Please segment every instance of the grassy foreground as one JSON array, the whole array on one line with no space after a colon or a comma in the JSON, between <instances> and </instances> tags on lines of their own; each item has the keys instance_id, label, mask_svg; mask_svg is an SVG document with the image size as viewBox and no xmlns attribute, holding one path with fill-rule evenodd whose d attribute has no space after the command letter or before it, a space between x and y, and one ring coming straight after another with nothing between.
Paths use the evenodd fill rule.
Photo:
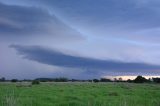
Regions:
<instances>
[{"instance_id":1,"label":"grassy foreground","mask_svg":"<svg viewBox=\"0 0 160 106\"><path fill-rule=\"evenodd\" d=\"M39 85L34 85L31 87L16 87L16 84L6 83L0 83L0 106L160 106L160 85L152 84L141 84L119 83L42 83Z\"/></svg>"}]
</instances>

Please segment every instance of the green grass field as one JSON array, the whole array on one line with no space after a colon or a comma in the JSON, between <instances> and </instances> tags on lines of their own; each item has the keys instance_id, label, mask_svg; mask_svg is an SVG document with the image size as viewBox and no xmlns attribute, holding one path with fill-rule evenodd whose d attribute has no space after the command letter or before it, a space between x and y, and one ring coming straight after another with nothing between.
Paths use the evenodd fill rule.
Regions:
<instances>
[{"instance_id":1,"label":"green grass field","mask_svg":"<svg viewBox=\"0 0 160 106\"><path fill-rule=\"evenodd\" d=\"M16 87L16 84L8 83L1 83L0 86L0 106L160 106L160 85L156 84L142 84L122 83L42 83L39 85L34 85L31 87Z\"/></svg>"}]
</instances>

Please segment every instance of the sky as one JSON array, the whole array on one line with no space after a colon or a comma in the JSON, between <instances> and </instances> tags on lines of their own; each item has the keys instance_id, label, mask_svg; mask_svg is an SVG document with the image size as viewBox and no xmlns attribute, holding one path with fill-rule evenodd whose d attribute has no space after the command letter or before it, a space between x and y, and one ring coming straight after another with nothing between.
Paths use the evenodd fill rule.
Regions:
<instances>
[{"instance_id":1,"label":"sky","mask_svg":"<svg viewBox=\"0 0 160 106\"><path fill-rule=\"evenodd\" d=\"M147 76L160 75L160 20L160 0L0 0L0 77L24 79L30 79L42 77L64 77L81 79L100 78L103 76L130 76L143 75Z\"/></svg>"}]
</instances>

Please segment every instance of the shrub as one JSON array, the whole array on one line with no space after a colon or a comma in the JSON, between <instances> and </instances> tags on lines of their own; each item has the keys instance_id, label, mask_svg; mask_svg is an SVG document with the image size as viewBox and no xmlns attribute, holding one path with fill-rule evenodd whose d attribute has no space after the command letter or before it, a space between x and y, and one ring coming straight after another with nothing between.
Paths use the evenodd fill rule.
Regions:
<instances>
[{"instance_id":1,"label":"shrub","mask_svg":"<svg viewBox=\"0 0 160 106\"><path fill-rule=\"evenodd\" d=\"M59 78L55 78L55 82L67 82L69 80L67 78L61 77Z\"/></svg>"},{"instance_id":2,"label":"shrub","mask_svg":"<svg viewBox=\"0 0 160 106\"><path fill-rule=\"evenodd\" d=\"M93 79L93 83L94 82L96 83L100 81L97 79Z\"/></svg>"},{"instance_id":3,"label":"shrub","mask_svg":"<svg viewBox=\"0 0 160 106\"><path fill-rule=\"evenodd\" d=\"M160 78L153 78L153 82L160 83Z\"/></svg>"},{"instance_id":4,"label":"shrub","mask_svg":"<svg viewBox=\"0 0 160 106\"><path fill-rule=\"evenodd\" d=\"M3 76L0 80L0 82L5 82L5 78Z\"/></svg>"},{"instance_id":5,"label":"shrub","mask_svg":"<svg viewBox=\"0 0 160 106\"><path fill-rule=\"evenodd\" d=\"M40 81L36 80L33 80L32 83L32 85L36 85L40 84Z\"/></svg>"},{"instance_id":6,"label":"shrub","mask_svg":"<svg viewBox=\"0 0 160 106\"><path fill-rule=\"evenodd\" d=\"M11 82L18 82L18 79L12 79Z\"/></svg>"},{"instance_id":7,"label":"shrub","mask_svg":"<svg viewBox=\"0 0 160 106\"><path fill-rule=\"evenodd\" d=\"M147 82L147 79L141 76L137 76L137 78L133 81L136 83L142 83Z\"/></svg>"},{"instance_id":8,"label":"shrub","mask_svg":"<svg viewBox=\"0 0 160 106\"><path fill-rule=\"evenodd\" d=\"M128 79L127 82L132 83L133 81L134 80Z\"/></svg>"},{"instance_id":9,"label":"shrub","mask_svg":"<svg viewBox=\"0 0 160 106\"><path fill-rule=\"evenodd\" d=\"M102 78L99 80L102 82L111 82L111 80L110 79Z\"/></svg>"}]
</instances>

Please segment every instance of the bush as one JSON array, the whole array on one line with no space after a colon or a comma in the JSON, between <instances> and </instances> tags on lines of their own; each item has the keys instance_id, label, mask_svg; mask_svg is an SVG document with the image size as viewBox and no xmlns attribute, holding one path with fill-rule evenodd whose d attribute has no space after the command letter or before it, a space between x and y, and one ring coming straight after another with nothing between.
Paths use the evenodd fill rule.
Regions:
<instances>
[{"instance_id":1,"label":"bush","mask_svg":"<svg viewBox=\"0 0 160 106\"><path fill-rule=\"evenodd\" d=\"M40 84L40 81L36 80L33 80L32 83L32 85L36 85Z\"/></svg>"},{"instance_id":2,"label":"bush","mask_svg":"<svg viewBox=\"0 0 160 106\"><path fill-rule=\"evenodd\" d=\"M99 80L102 82L111 82L111 80L110 79L102 78Z\"/></svg>"},{"instance_id":3,"label":"bush","mask_svg":"<svg viewBox=\"0 0 160 106\"><path fill-rule=\"evenodd\" d=\"M67 82L69 80L67 78L61 77L60 78L56 78L55 81L56 82Z\"/></svg>"},{"instance_id":4,"label":"bush","mask_svg":"<svg viewBox=\"0 0 160 106\"><path fill-rule=\"evenodd\" d=\"M137 76L137 78L133 81L136 83L142 83L147 82L147 79L141 76Z\"/></svg>"},{"instance_id":5,"label":"bush","mask_svg":"<svg viewBox=\"0 0 160 106\"><path fill-rule=\"evenodd\" d=\"M5 78L3 76L0 80L0 82L5 82Z\"/></svg>"},{"instance_id":6,"label":"bush","mask_svg":"<svg viewBox=\"0 0 160 106\"><path fill-rule=\"evenodd\" d=\"M160 83L160 78L153 78L153 82L158 83Z\"/></svg>"},{"instance_id":7,"label":"bush","mask_svg":"<svg viewBox=\"0 0 160 106\"><path fill-rule=\"evenodd\" d=\"M133 81L134 80L128 79L127 82L132 83Z\"/></svg>"},{"instance_id":8,"label":"bush","mask_svg":"<svg viewBox=\"0 0 160 106\"><path fill-rule=\"evenodd\" d=\"M100 81L97 79L93 79L93 83L94 82L96 83Z\"/></svg>"},{"instance_id":9,"label":"bush","mask_svg":"<svg viewBox=\"0 0 160 106\"><path fill-rule=\"evenodd\" d=\"M11 82L18 82L18 79L12 79Z\"/></svg>"}]
</instances>

